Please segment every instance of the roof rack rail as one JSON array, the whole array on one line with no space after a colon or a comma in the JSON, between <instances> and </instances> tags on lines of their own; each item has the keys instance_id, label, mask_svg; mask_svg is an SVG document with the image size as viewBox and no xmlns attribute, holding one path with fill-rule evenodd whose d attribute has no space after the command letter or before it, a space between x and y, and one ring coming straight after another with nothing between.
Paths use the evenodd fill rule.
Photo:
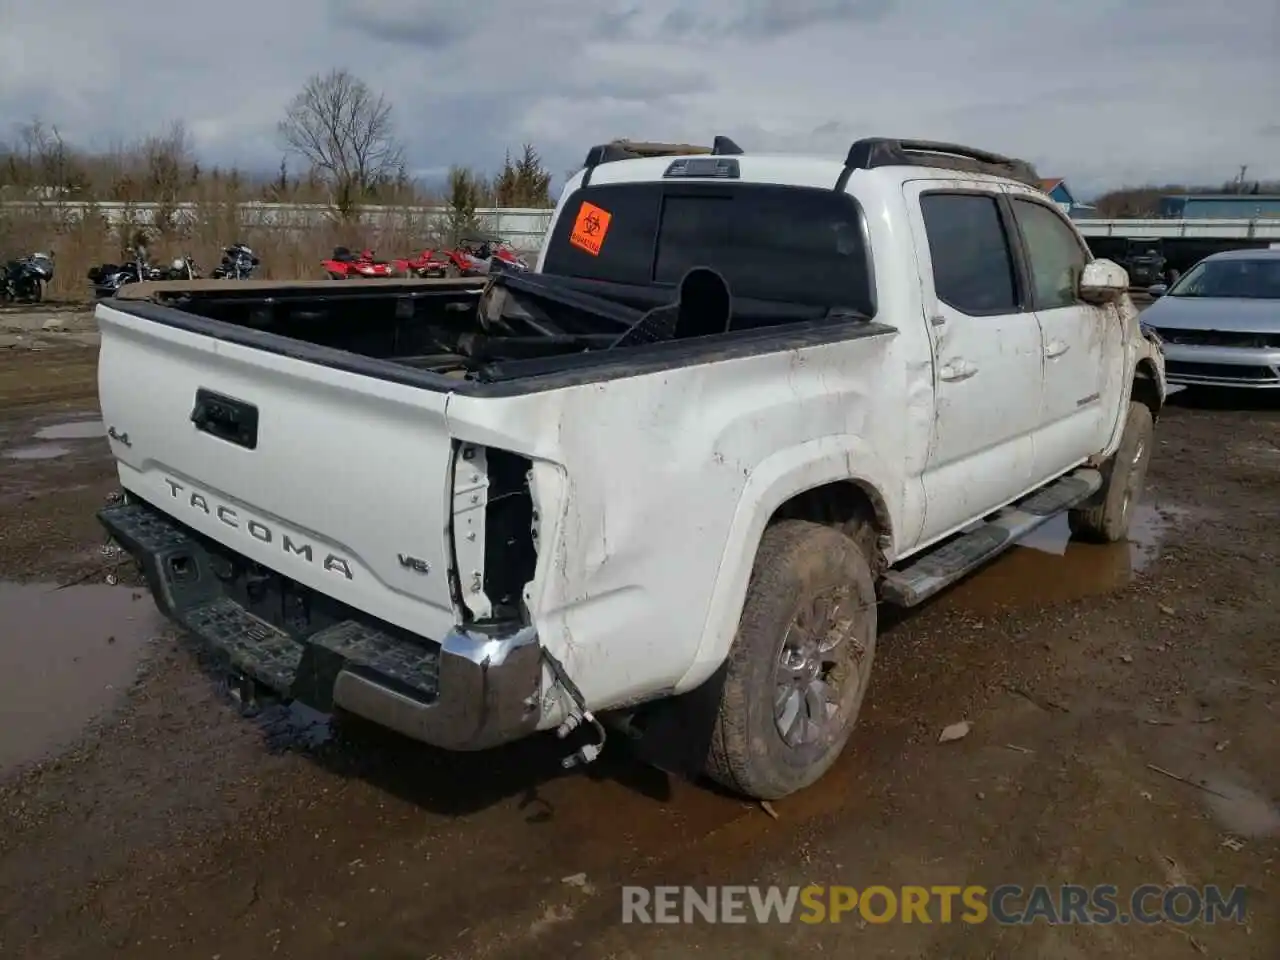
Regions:
<instances>
[{"instance_id":1,"label":"roof rack rail","mask_svg":"<svg viewBox=\"0 0 1280 960\"><path fill-rule=\"evenodd\" d=\"M1007 177L1040 188L1040 180L1033 166L1029 162L958 144L933 141L885 138L864 138L851 145L842 171L835 187L836 191L844 191L854 170L867 170L888 166L922 166Z\"/></svg>"},{"instance_id":2,"label":"roof rack rail","mask_svg":"<svg viewBox=\"0 0 1280 960\"><path fill-rule=\"evenodd\" d=\"M584 162L585 172L583 182L584 187L588 184L594 168L600 164L630 159L654 157L695 155L734 156L742 155L744 151L731 138L717 135L710 147L691 144L635 141L620 139L591 147Z\"/></svg>"}]
</instances>

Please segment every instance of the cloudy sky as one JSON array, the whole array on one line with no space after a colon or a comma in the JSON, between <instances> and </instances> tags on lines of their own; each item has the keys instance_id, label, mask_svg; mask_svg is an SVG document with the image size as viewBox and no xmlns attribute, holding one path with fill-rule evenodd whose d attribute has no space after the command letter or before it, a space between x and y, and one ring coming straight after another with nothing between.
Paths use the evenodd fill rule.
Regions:
<instances>
[{"instance_id":1,"label":"cloudy sky","mask_svg":"<svg viewBox=\"0 0 1280 960\"><path fill-rule=\"evenodd\" d=\"M532 141L557 175L579 164L589 145L616 137L704 142L723 132L747 149L840 155L859 136L881 135L953 140L1030 158L1045 176L1066 176L1080 194L1130 182L1226 181L1247 163L1250 177L1280 178L1280 4L1275 0L982 0L480 0L42 0L0 0L0 138L34 115L57 125L70 141L103 148L184 118L205 160L273 171L282 155L275 124L308 75L343 66L389 97L414 171L431 179L453 162L494 169L507 149Z\"/></svg>"}]
</instances>

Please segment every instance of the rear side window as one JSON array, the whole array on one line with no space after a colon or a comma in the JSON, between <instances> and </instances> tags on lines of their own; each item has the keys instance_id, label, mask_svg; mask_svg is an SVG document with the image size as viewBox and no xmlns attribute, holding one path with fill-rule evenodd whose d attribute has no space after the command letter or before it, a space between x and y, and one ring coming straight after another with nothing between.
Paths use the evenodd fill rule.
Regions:
<instances>
[{"instance_id":1,"label":"rear side window","mask_svg":"<svg viewBox=\"0 0 1280 960\"><path fill-rule=\"evenodd\" d=\"M975 194L938 194L923 194L921 204L931 258L935 291L940 300L961 312L972 315L1013 313L1019 311L1015 270L1011 249L995 197Z\"/></svg>"},{"instance_id":2,"label":"rear side window","mask_svg":"<svg viewBox=\"0 0 1280 960\"><path fill-rule=\"evenodd\" d=\"M690 268L703 265L722 272L736 298L853 309L872 316L874 300L858 207L852 197L831 190L747 184L638 183L588 187L569 198L550 238L543 269L546 273L607 282L638 285L675 285Z\"/></svg>"}]
</instances>

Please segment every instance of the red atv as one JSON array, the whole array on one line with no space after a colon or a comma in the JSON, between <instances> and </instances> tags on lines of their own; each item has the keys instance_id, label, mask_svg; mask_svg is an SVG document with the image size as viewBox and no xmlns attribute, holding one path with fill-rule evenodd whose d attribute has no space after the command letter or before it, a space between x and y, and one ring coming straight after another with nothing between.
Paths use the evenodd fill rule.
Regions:
<instances>
[{"instance_id":1,"label":"red atv","mask_svg":"<svg viewBox=\"0 0 1280 960\"><path fill-rule=\"evenodd\" d=\"M519 256L509 244L502 240L497 240L495 245L492 249L492 257L502 261L506 265L518 270L528 270L529 266L523 257Z\"/></svg>"},{"instance_id":2,"label":"red atv","mask_svg":"<svg viewBox=\"0 0 1280 960\"><path fill-rule=\"evenodd\" d=\"M519 270L528 270L528 265L503 239L494 237L463 238L456 249L446 252L449 262L445 275L469 277L489 274L491 262L496 259L502 261L505 266Z\"/></svg>"},{"instance_id":3,"label":"red atv","mask_svg":"<svg viewBox=\"0 0 1280 960\"><path fill-rule=\"evenodd\" d=\"M448 275L448 269L451 262L446 253L429 249L424 249L417 255L392 261L398 274L421 278L444 277Z\"/></svg>"},{"instance_id":4,"label":"red atv","mask_svg":"<svg viewBox=\"0 0 1280 960\"><path fill-rule=\"evenodd\" d=\"M392 263L374 259L374 251L364 250L358 255L353 254L347 247L336 247L330 259L321 262L329 277L334 280L360 278L391 278L396 276L396 270Z\"/></svg>"}]
</instances>

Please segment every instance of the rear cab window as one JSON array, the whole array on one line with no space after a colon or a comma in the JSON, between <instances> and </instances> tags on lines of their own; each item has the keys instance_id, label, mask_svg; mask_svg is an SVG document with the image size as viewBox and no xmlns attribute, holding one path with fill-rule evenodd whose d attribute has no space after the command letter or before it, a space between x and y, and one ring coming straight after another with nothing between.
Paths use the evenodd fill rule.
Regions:
<instances>
[{"instance_id":1,"label":"rear cab window","mask_svg":"<svg viewBox=\"0 0 1280 960\"><path fill-rule=\"evenodd\" d=\"M683 275L693 267L710 267L724 275L735 301L735 327L820 318L831 312L856 312L869 318L875 315L875 298L860 211L852 195L825 189L741 183L661 182L592 185L575 192L564 205L549 239L542 272L574 279L584 288L626 286L636 299L667 302Z\"/></svg>"}]
</instances>

